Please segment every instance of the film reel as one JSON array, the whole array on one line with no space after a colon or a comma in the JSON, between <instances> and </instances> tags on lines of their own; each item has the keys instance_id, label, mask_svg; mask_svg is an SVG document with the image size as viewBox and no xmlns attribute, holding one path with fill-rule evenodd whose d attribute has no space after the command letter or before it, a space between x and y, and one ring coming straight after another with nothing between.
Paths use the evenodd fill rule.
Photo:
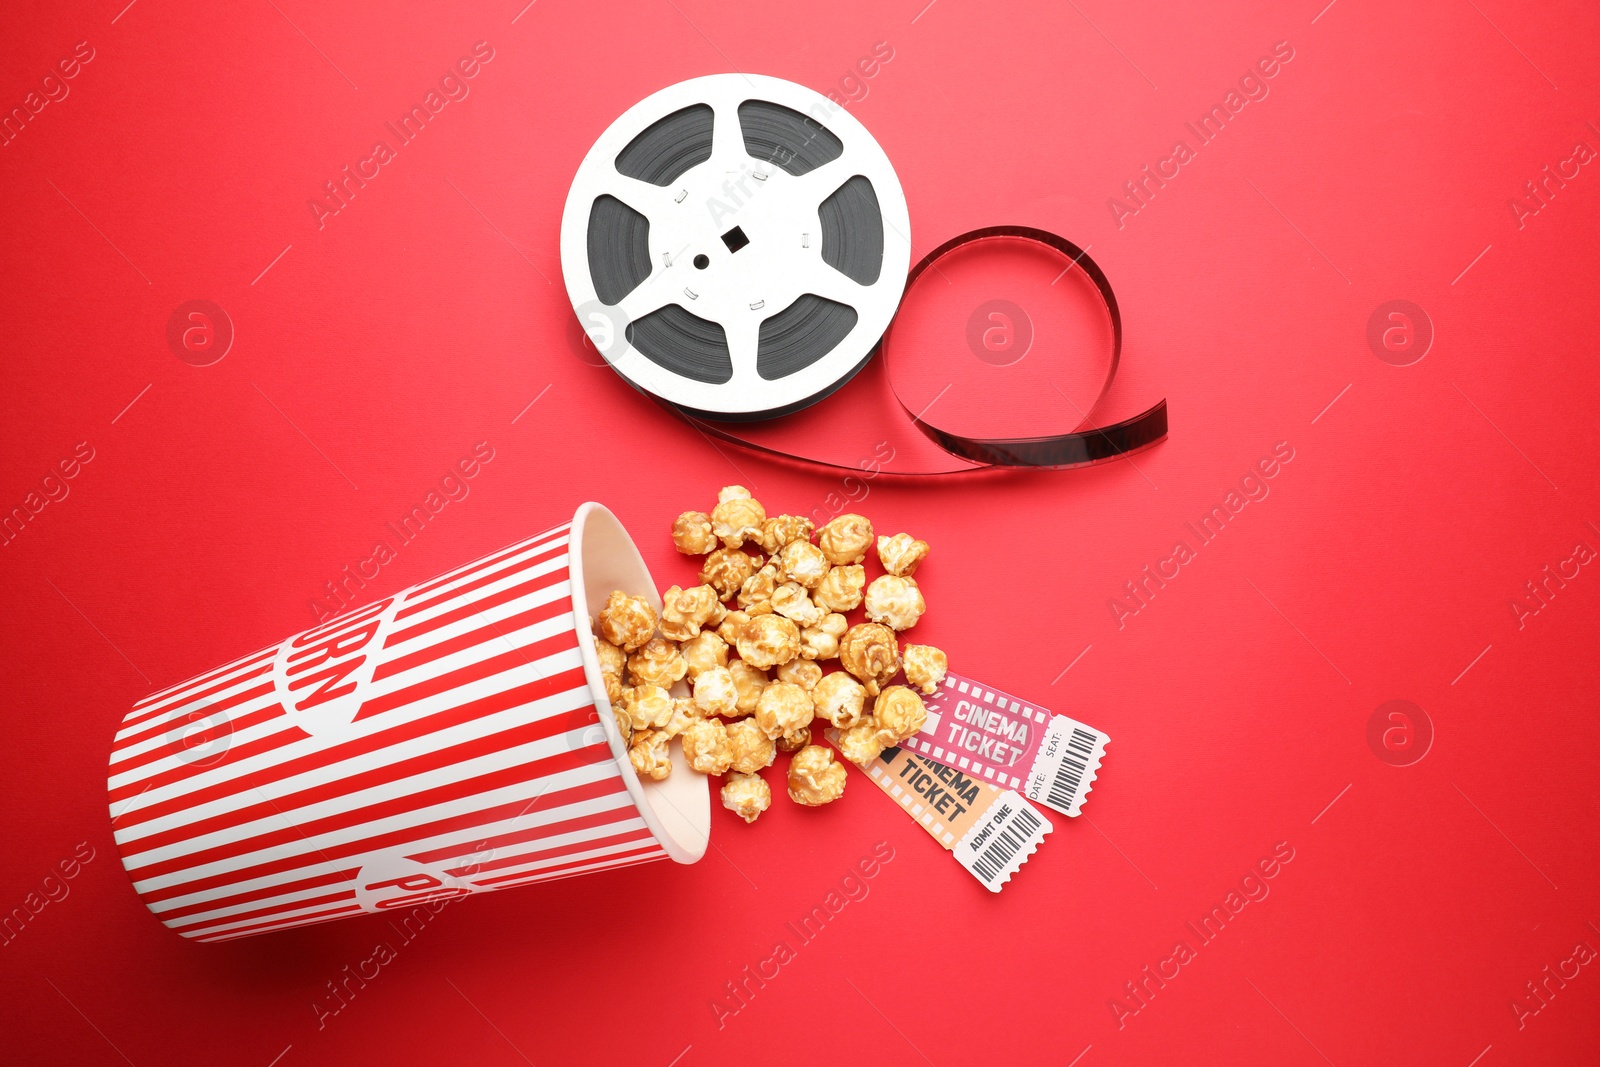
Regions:
<instances>
[{"instance_id":1,"label":"film reel","mask_svg":"<svg viewBox=\"0 0 1600 1067\"><path fill-rule=\"evenodd\" d=\"M567 291L578 318L607 362L633 386L694 416L727 421L764 419L803 409L847 382L869 359L900 303L910 263L910 222L903 189L882 147L854 117L809 88L768 76L725 74L692 79L663 89L630 108L603 133L581 163L568 195L561 225L561 261Z\"/></svg>"}]
</instances>

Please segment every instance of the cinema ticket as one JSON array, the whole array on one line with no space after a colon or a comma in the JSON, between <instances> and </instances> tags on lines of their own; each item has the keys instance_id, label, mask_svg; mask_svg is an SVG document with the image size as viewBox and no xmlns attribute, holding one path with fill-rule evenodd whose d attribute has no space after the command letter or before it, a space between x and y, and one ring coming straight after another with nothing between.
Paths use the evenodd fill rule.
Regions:
<instances>
[{"instance_id":1,"label":"cinema ticket","mask_svg":"<svg viewBox=\"0 0 1600 1067\"><path fill-rule=\"evenodd\" d=\"M1096 778L1109 736L1079 721L1051 712L975 680L950 673L934 695L925 698L928 714L923 730L903 743L908 750L998 787L1017 790L1028 798L1070 816L1077 816Z\"/></svg>"}]
</instances>

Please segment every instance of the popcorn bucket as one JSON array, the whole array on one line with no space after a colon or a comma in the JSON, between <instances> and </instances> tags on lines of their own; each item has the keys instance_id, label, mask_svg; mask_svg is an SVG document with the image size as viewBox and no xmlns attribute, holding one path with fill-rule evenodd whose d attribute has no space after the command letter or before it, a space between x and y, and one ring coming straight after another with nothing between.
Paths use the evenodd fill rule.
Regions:
<instances>
[{"instance_id":1,"label":"popcorn bucket","mask_svg":"<svg viewBox=\"0 0 1600 1067\"><path fill-rule=\"evenodd\" d=\"M668 858L695 863L707 847L710 819L709 785L673 751L674 774L660 782L638 779L612 717L587 620L614 588L661 603L644 561L616 517L597 503L584 503L570 522L143 699L127 715L111 752L108 785L115 842L135 889L161 922L189 939L219 941L352 916L441 903L478 893Z\"/></svg>"}]
</instances>

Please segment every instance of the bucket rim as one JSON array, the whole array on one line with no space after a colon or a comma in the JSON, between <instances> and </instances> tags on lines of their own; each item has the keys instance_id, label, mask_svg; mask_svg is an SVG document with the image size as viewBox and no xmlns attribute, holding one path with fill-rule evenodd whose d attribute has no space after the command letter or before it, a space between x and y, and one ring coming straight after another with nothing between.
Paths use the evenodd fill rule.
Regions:
<instances>
[{"instance_id":1,"label":"bucket rim","mask_svg":"<svg viewBox=\"0 0 1600 1067\"><path fill-rule=\"evenodd\" d=\"M662 609L661 596L643 558L623 523L606 506L591 500L578 506L569 528L568 565L574 626L593 705L615 762L636 809L658 843L672 860L685 865L700 861L709 846L710 822L709 779L692 772L680 752L673 752L673 774L659 783L642 781L633 766L613 716L590 626L591 613L585 578L584 539L590 520L611 524L622 539L616 550L632 556L620 562L639 573L644 588L630 590L630 595L644 596L659 615ZM689 792L689 810L673 799L673 794L686 792L680 783L685 778L704 780L705 791ZM665 805L682 825L676 833L656 805Z\"/></svg>"}]
</instances>

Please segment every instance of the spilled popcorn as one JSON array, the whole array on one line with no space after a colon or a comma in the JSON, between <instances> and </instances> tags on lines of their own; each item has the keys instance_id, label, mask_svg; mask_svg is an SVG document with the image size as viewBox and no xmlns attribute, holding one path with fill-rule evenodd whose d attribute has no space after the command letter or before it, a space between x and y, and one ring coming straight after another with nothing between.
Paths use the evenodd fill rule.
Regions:
<instances>
[{"instance_id":1,"label":"spilled popcorn","mask_svg":"<svg viewBox=\"0 0 1600 1067\"><path fill-rule=\"evenodd\" d=\"M928 543L904 533L878 537L869 519L858 514L841 514L818 530L807 517L771 515L743 486L724 486L711 512L686 511L673 522L670 535L679 553L704 557L696 587L667 589L659 616L647 600L614 590L593 622L596 649L613 715L637 774L658 781L672 773L670 745L676 739L691 770L722 777L721 803L749 823L772 804L772 790L759 773L787 752L786 793L795 804L811 807L832 803L844 793L847 774L832 748L812 742L815 719L837 730L839 756L863 766L920 731L928 719L922 695L935 693L948 668L946 653L930 645L900 644L899 634L916 626L927 607L914 573L930 552ZM865 562L873 548L884 573L868 583ZM671 687L684 680L691 696L673 697ZM859 608L866 618L853 624L846 614ZM891 684L903 671L907 685Z\"/></svg>"}]
</instances>

